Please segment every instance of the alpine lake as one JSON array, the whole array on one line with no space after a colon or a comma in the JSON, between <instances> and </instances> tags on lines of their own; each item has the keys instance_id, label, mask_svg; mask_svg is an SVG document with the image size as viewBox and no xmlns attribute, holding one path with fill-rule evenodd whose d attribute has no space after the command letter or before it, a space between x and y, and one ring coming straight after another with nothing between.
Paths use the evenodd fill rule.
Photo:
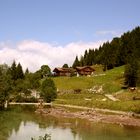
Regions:
<instances>
[{"instance_id":1,"label":"alpine lake","mask_svg":"<svg viewBox=\"0 0 140 140\"><path fill-rule=\"evenodd\" d=\"M35 106L23 106L17 105L19 106L12 106L6 110L4 111L0 111L0 140L31 140L31 138L36 138L34 139L38 140L39 136L45 136L43 135L48 134L51 136L51 140L140 140L140 128L138 127L123 126L112 124L108 124L91 122L87 120L84 120L76 118L75 119L59 117L59 118L54 117L50 116L45 116L38 114L35 113Z\"/></svg>"}]
</instances>

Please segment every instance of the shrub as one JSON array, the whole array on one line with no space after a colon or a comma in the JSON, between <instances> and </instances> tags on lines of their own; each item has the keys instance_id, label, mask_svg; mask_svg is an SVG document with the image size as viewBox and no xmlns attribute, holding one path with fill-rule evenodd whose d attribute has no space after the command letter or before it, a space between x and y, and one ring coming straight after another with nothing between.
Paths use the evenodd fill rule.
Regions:
<instances>
[{"instance_id":1,"label":"shrub","mask_svg":"<svg viewBox=\"0 0 140 140\"><path fill-rule=\"evenodd\" d=\"M52 101L57 97L57 93L55 85L52 79L46 79L42 82L41 89L41 96L44 100L44 101L48 102L48 103Z\"/></svg>"}]
</instances>

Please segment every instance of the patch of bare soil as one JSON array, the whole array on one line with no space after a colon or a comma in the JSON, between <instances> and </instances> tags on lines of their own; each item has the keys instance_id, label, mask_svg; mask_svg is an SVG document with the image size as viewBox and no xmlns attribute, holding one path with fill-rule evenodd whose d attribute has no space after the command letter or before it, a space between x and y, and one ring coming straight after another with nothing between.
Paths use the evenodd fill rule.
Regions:
<instances>
[{"instance_id":1,"label":"patch of bare soil","mask_svg":"<svg viewBox=\"0 0 140 140\"><path fill-rule=\"evenodd\" d=\"M49 115L57 117L75 118L77 118L86 119L90 121L99 122L107 123L118 124L121 126L136 126L140 127L140 119L136 118L132 116L126 115L110 114L112 115L108 114L103 114L96 111L91 110L72 112L64 108L62 108L58 107L58 108L39 109L35 110L37 111L35 112L46 116Z\"/></svg>"}]
</instances>

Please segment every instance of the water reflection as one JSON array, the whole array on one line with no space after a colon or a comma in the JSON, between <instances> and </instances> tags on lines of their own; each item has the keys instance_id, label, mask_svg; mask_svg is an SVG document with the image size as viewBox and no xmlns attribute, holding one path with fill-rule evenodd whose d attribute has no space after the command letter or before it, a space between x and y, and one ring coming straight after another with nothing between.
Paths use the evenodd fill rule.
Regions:
<instances>
[{"instance_id":1,"label":"water reflection","mask_svg":"<svg viewBox=\"0 0 140 140\"><path fill-rule=\"evenodd\" d=\"M47 133L52 135L51 136L52 140L119 140L139 140L140 138L140 128L128 127L123 127L116 125L105 124L99 123L92 123L88 121L79 119L75 119L57 118L49 116L48 117L35 114L30 110L25 109L24 112L20 108L17 109L12 109L8 111L4 112L0 112L0 140L30 140L32 136L33 137L37 137L41 135L43 136Z\"/></svg>"}]
</instances>

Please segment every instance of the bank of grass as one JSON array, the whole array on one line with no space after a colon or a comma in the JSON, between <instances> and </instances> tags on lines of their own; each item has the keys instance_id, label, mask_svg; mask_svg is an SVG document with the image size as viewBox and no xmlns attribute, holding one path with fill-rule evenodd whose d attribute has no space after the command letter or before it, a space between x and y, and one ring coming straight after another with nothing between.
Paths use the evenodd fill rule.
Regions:
<instances>
[{"instance_id":1,"label":"bank of grass","mask_svg":"<svg viewBox=\"0 0 140 140\"><path fill-rule=\"evenodd\" d=\"M56 99L55 103L64 104L74 105L81 106L97 108L108 109L117 110L128 111L132 111L138 113L140 113L140 100L134 100L134 93L128 92L128 90L123 90L121 94L115 94L123 89L120 88L122 88L124 80L123 76L124 72L124 68L123 66L121 67L115 68L111 70L104 72L98 67L99 71L95 73L97 74L96 75L91 77L57 77L53 78L54 81L56 85L57 89L59 89L60 93L58 96L57 101ZM88 93L86 89L89 89L94 87L96 86L102 86L103 88L103 92L100 94L92 93ZM73 93L61 94L61 90L74 90L77 89L81 89L81 92L76 94L77 93ZM106 97L105 98L105 94L111 94L113 95L121 101L115 101L117 102L112 101ZM136 97L138 97L139 92L138 94L136 91Z\"/></svg>"}]
</instances>

